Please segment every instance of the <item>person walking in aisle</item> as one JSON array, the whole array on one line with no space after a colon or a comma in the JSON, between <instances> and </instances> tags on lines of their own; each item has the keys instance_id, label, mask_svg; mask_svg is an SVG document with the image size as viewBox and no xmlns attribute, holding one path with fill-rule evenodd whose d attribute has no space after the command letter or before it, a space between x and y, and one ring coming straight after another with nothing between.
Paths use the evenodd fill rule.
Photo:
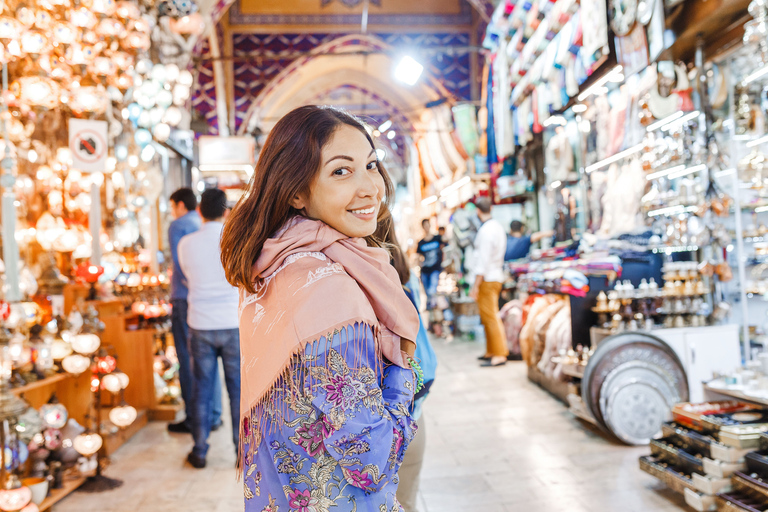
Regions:
<instances>
[{"instance_id":1,"label":"person walking in aisle","mask_svg":"<svg viewBox=\"0 0 768 512\"><path fill-rule=\"evenodd\" d=\"M444 243L441 237L432 233L431 228L431 223L429 219L422 220L422 226L426 236L418 243L417 252L422 257L421 266L421 277L427 298L427 309L434 309L434 300L436 295L439 282L439 278L442 271L443 251Z\"/></svg>"},{"instance_id":2,"label":"person walking in aisle","mask_svg":"<svg viewBox=\"0 0 768 512\"><path fill-rule=\"evenodd\" d=\"M168 423L168 431L176 433L191 433L191 425L194 383L192 372L192 362L189 346L189 329L187 321L188 291L185 278L178 261L178 244L182 237L198 230L202 224L197 210L197 198L191 188L179 188L170 197L171 212L175 220L169 226L168 235L173 265L171 285L172 321L172 332L179 364L179 378L182 396L185 406L186 418L178 423ZM214 431L221 426L221 385L217 376L213 397L212 423Z\"/></svg>"},{"instance_id":3,"label":"person walking in aisle","mask_svg":"<svg viewBox=\"0 0 768 512\"><path fill-rule=\"evenodd\" d=\"M475 201L478 216L482 224L474 240L475 258L473 271L475 275L475 282L469 295L477 302L486 338L486 354L480 357L483 362L482 366L499 366L505 364L509 353L502 323L499 314L499 298L504 278L503 266L507 240L505 231L502 225L491 216L491 203L489 197L482 197Z\"/></svg>"},{"instance_id":4,"label":"person walking in aisle","mask_svg":"<svg viewBox=\"0 0 768 512\"><path fill-rule=\"evenodd\" d=\"M192 433L194 440L194 447L187 459L194 468L205 468L211 422L213 395L218 377L218 358L222 359L225 380L230 403L233 441L237 449L239 439L240 383L240 350L238 320L238 290L227 282L221 262L220 243L224 220L228 212L226 194L221 189L208 189L202 193L199 210L204 222L199 230L182 238L178 249L180 266L187 278L189 291L189 304L188 321L190 328L190 348L194 363L194 389L192 413Z\"/></svg>"},{"instance_id":5,"label":"person walking in aisle","mask_svg":"<svg viewBox=\"0 0 768 512\"><path fill-rule=\"evenodd\" d=\"M272 129L262 149L250 187L231 214L222 236L222 259L228 280L241 289L240 316L242 359L241 449L239 460L244 479L245 512L272 510L333 510L337 512L402 511L396 499L399 465L417 429L408 410L423 377L413 357L419 326L418 312L407 298L382 243L373 236L387 200L394 197L393 186L374 149L373 141L359 120L332 107L303 106L285 115Z\"/></svg>"}]
</instances>

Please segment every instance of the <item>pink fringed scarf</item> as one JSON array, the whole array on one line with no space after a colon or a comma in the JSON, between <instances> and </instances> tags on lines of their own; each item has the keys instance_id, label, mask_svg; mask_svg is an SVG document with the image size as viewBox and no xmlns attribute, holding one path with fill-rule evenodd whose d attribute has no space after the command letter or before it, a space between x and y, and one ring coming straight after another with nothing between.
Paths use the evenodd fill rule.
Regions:
<instances>
[{"instance_id":1,"label":"pink fringed scarf","mask_svg":"<svg viewBox=\"0 0 768 512\"><path fill-rule=\"evenodd\" d=\"M241 383L241 445L247 433L242 430L245 417L252 424L254 408L268 399L268 393L289 369L291 359L309 344L340 329L365 324L375 329L377 342L384 358L402 367L409 367L401 348L401 339L415 341L419 330L418 314L401 287L397 272L390 264L388 254L384 249L368 247L364 239L348 237L322 222L298 217L265 243L253 270L256 294L249 294L241 290L240 309ZM251 433L256 435L257 425L252 425Z\"/></svg>"}]
</instances>

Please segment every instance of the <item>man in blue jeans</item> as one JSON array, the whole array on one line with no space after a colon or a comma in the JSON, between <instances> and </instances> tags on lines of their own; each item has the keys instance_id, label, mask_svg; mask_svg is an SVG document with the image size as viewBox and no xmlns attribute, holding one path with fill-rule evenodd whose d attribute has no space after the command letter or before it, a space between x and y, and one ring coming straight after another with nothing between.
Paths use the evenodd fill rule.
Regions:
<instances>
[{"instance_id":1,"label":"man in blue jeans","mask_svg":"<svg viewBox=\"0 0 768 512\"><path fill-rule=\"evenodd\" d=\"M189 290L188 323L190 327L190 347L194 363L194 391L192 413L192 432L195 445L187 459L194 468L205 468L208 445L207 441L211 430L212 395L217 378L218 357L222 359L232 419L232 435L236 451L238 446L240 398L240 356L238 307L239 297L237 289L227 282L220 257L220 242L224 219L228 213L226 194L221 189L209 189L203 192L198 209L203 220L202 226L198 231L181 238L178 249L180 266L186 277Z\"/></svg>"},{"instance_id":2,"label":"man in blue jeans","mask_svg":"<svg viewBox=\"0 0 768 512\"><path fill-rule=\"evenodd\" d=\"M179 377L182 397L185 403L186 418L182 421L168 424L168 431L176 433L191 433L191 424L194 386L191 355L189 349L189 328L187 323L188 305L187 301L188 291L185 278L178 261L178 244L183 236L197 231L201 225L200 217L196 210L198 200L191 188L182 188L175 191L170 197L171 210L175 220L170 224L168 234L173 264L173 272L171 284L172 319L172 332L179 363ZM220 381L217 377L213 394L212 423L213 429L217 430L221 425L222 410Z\"/></svg>"},{"instance_id":3,"label":"man in blue jeans","mask_svg":"<svg viewBox=\"0 0 768 512\"><path fill-rule=\"evenodd\" d=\"M434 309L434 298L437 292L439 282L439 278L442 271L443 251L445 244L441 237L431 232L431 224L429 219L423 219L422 224L425 234L425 238L418 243L417 252L422 256L421 267L421 277L427 298L427 309Z\"/></svg>"}]
</instances>

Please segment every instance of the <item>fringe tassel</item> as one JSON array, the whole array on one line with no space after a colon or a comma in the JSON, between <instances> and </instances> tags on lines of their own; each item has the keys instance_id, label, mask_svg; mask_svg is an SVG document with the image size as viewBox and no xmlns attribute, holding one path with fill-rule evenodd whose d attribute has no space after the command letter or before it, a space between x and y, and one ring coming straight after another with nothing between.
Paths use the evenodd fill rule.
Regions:
<instances>
[{"instance_id":1,"label":"fringe tassel","mask_svg":"<svg viewBox=\"0 0 768 512\"><path fill-rule=\"evenodd\" d=\"M319 339L305 340L298 344L287 360L282 370L268 390L252 404L247 413L241 411L239 431L238 457L236 463L238 482L242 479L248 470L245 466L247 443L248 447L247 458L252 464L264 435L276 433L289 415L291 403L295 402L301 395L310 392L310 379L307 370L309 366L313 366L321 354L327 354L333 344L334 337L339 334L343 348L342 356L348 361L349 352L352 351L354 367L359 367L366 350L366 332L369 328L373 335L376 356L374 370L379 377L383 375L384 363L381 348L381 327L360 321L355 321L331 328L324 338L325 342L324 346ZM311 352L306 355L307 345L311 345ZM326 356L325 364L328 369L328 360Z\"/></svg>"}]
</instances>

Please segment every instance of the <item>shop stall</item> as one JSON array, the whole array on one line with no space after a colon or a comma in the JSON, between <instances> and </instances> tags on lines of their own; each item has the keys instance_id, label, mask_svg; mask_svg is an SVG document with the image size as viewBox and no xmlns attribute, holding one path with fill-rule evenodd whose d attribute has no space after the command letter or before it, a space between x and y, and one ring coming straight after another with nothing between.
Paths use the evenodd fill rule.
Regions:
<instances>
[{"instance_id":1,"label":"shop stall","mask_svg":"<svg viewBox=\"0 0 768 512\"><path fill-rule=\"evenodd\" d=\"M508 263L508 305L501 309L511 351L520 351L532 379L566 402L574 413L627 444L645 444L658 435L674 404L705 400L705 383L718 375L732 373L760 352L765 339L763 294L765 240L762 148L766 144L764 102L766 5L762 2L642 2L630 10L616 2L501 2L494 14L483 43L488 50L487 123L478 123L487 148L494 216L502 220L509 197L525 204L511 214L535 229L555 232L524 260Z\"/></svg>"},{"instance_id":2,"label":"shop stall","mask_svg":"<svg viewBox=\"0 0 768 512\"><path fill-rule=\"evenodd\" d=\"M0 187L2 191L2 292L0 299L0 452L0 500L8 510L43 511L77 488L93 491L107 490L122 483L103 475L112 453L151 419L173 420L180 406L177 365L169 324L167 244L165 240L168 187L190 183L192 135L188 110L193 77L183 53L168 61L168 52L183 41L190 53L206 25L194 4L93 1L76 2L3 3L0 26L3 101L0 105Z\"/></svg>"}]
</instances>

